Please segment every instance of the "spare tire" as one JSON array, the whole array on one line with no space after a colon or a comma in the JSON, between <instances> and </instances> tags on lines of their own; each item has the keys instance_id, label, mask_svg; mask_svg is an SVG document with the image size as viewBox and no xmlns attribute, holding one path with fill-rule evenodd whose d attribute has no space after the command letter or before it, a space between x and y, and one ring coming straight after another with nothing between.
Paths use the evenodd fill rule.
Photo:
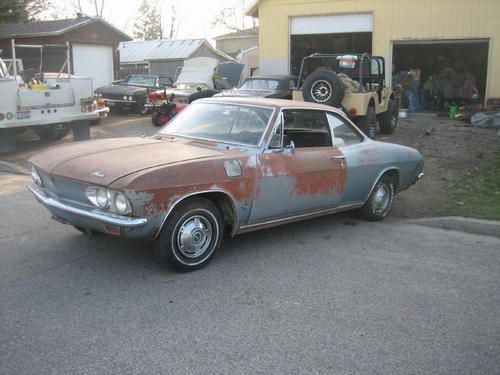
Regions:
<instances>
[{"instance_id":1,"label":"spare tire","mask_svg":"<svg viewBox=\"0 0 500 375\"><path fill-rule=\"evenodd\" d=\"M325 69L318 69L309 75L305 80L302 88L304 100L308 102L330 105L335 107L339 107L344 96L344 84L338 75L333 71Z\"/></svg>"}]
</instances>

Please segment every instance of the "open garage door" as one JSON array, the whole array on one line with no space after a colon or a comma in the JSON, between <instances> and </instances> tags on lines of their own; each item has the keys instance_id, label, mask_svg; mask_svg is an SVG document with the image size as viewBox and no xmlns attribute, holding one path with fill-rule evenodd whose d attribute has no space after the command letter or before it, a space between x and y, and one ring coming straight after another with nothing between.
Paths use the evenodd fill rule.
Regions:
<instances>
[{"instance_id":1,"label":"open garage door","mask_svg":"<svg viewBox=\"0 0 500 375\"><path fill-rule=\"evenodd\" d=\"M371 53L372 49L372 40L373 18L372 13L362 13L358 14L349 14L317 16L292 17L290 23L290 70L291 74L298 74L302 58L316 52L323 53L360 53L367 52Z\"/></svg>"},{"instance_id":2,"label":"open garage door","mask_svg":"<svg viewBox=\"0 0 500 375\"><path fill-rule=\"evenodd\" d=\"M82 44L72 44L73 62L73 70L75 75L80 75L93 77L93 84L94 90L99 87L106 85L113 81L113 51L112 46Z\"/></svg>"},{"instance_id":3,"label":"open garage door","mask_svg":"<svg viewBox=\"0 0 500 375\"><path fill-rule=\"evenodd\" d=\"M400 83L407 92L409 88L413 93L402 97L408 102L407 96L411 95L411 100L416 100L415 104L419 109L442 110L452 103L459 104L472 102L476 100L476 88L481 102L484 98L486 90L489 44L489 40L485 39L478 40L465 40L413 41L393 42L393 64L394 72L392 84ZM412 76L408 76L407 72L413 72Z\"/></svg>"}]
</instances>

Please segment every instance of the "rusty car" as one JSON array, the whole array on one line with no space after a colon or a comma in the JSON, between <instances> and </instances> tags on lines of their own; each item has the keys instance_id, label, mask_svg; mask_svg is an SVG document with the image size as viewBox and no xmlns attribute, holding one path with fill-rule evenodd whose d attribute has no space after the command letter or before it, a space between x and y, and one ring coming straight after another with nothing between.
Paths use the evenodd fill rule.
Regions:
<instances>
[{"instance_id":1,"label":"rusty car","mask_svg":"<svg viewBox=\"0 0 500 375\"><path fill-rule=\"evenodd\" d=\"M194 270L207 264L213 257L225 233L233 236L237 234L300 220L353 209L368 220L382 220L390 210L396 193L408 188L423 176L423 158L417 150L404 146L370 140L341 111L326 105L277 99L255 98L208 98L195 101L152 137L95 140L57 146L33 156L29 162L34 183L29 186L36 199L46 206L56 220L73 226L85 233L100 232L123 237L152 240L155 256L161 261L180 271Z\"/></svg>"}]
</instances>

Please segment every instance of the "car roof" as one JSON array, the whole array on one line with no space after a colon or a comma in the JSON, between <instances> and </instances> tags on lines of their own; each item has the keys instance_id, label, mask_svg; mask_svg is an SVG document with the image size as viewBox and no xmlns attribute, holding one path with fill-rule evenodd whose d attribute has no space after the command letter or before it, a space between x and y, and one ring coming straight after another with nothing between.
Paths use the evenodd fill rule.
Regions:
<instances>
[{"instance_id":1,"label":"car roof","mask_svg":"<svg viewBox=\"0 0 500 375\"><path fill-rule=\"evenodd\" d=\"M209 97L211 98L200 99L195 102L203 102L210 103L252 105L259 106L272 107L280 109L282 108L293 109L318 109L342 114L342 111L334 107L326 105L302 101L298 101L282 99L243 97Z\"/></svg>"}]
</instances>

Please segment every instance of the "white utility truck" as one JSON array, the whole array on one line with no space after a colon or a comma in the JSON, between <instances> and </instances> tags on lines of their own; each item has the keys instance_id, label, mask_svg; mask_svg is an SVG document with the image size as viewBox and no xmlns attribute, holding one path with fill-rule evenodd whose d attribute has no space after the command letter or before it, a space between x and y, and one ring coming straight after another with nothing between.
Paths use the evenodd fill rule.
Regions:
<instances>
[{"instance_id":1,"label":"white utility truck","mask_svg":"<svg viewBox=\"0 0 500 375\"><path fill-rule=\"evenodd\" d=\"M32 129L43 140L57 140L65 136L72 129L75 141L88 139L90 135L90 121L96 121L105 116L109 111L104 102L94 98L94 93L92 77L75 76L71 75L69 44L63 45L17 45L12 39L12 58L9 62L10 70L0 57L0 153L13 152L16 148L16 135L28 129ZM57 49L66 48L66 58L59 71L51 73L44 72L42 58L44 49ZM16 48L28 48L40 51L40 69L17 70L23 65L16 57Z\"/></svg>"}]
</instances>

